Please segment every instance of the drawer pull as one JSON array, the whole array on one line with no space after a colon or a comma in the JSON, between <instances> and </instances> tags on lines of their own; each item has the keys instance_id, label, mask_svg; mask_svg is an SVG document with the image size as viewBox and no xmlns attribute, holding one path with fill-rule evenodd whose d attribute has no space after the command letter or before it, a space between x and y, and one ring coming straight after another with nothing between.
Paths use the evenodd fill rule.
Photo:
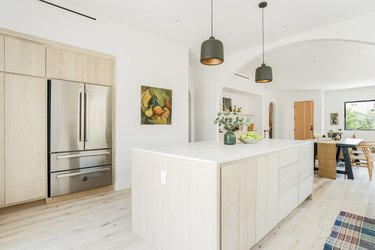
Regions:
<instances>
[{"instance_id":1,"label":"drawer pull","mask_svg":"<svg viewBox=\"0 0 375 250\"><path fill-rule=\"evenodd\" d=\"M107 172L111 169L109 168L101 168L103 169L92 170L84 171L73 173L62 174L56 175L56 177L57 179L69 177L84 175L90 174L94 173Z\"/></svg>"},{"instance_id":2,"label":"drawer pull","mask_svg":"<svg viewBox=\"0 0 375 250\"><path fill-rule=\"evenodd\" d=\"M84 157L97 156L104 155L108 155L111 153L108 151L104 152L97 152L93 153L77 154L62 155L58 155L57 154L56 159L64 159L77 158Z\"/></svg>"}]
</instances>

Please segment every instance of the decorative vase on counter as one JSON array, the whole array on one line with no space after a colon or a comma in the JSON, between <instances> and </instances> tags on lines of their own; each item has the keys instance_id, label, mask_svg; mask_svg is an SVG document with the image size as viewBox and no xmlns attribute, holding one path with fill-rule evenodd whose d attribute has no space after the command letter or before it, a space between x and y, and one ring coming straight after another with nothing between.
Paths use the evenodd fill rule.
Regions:
<instances>
[{"instance_id":1,"label":"decorative vase on counter","mask_svg":"<svg viewBox=\"0 0 375 250\"><path fill-rule=\"evenodd\" d=\"M228 130L224 135L224 144L227 145L232 145L236 144L236 137L234 132L230 130Z\"/></svg>"}]
</instances>

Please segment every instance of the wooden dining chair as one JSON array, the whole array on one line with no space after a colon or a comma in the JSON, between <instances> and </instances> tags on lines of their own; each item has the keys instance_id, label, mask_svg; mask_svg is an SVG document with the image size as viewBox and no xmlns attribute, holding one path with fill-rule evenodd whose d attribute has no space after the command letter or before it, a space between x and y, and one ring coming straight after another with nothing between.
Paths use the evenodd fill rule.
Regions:
<instances>
[{"instance_id":1,"label":"wooden dining chair","mask_svg":"<svg viewBox=\"0 0 375 250\"><path fill-rule=\"evenodd\" d=\"M367 168L368 170L369 179L372 180L373 171L374 169L372 148L375 147L375 143L363 142L365 143L361 143L354 151L353 149L351 158L352 162L352 166L363 167Z\"/></svg>"},{"instance_id":2,"label":"wooden dining chair","mask_svg":"<svg viewBox=\"0 0 375 250\"><path fill-rule=\"evenodd\" d=\"M334 179L336 179L336 153L337 151L335 142L319 142L318 145L318 151L317 155L318 161L318 175L322 177Z\"/></svg>"}]
</instances>

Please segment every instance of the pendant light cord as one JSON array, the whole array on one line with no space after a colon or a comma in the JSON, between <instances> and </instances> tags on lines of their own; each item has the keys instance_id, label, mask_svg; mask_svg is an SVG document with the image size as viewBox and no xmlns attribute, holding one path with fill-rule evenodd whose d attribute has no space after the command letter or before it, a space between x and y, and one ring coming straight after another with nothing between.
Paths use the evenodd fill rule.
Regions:
<instances>
[{"instance_id":1,"label":"pendant light cord","mask_svg":"<svg viewBox=\"0 0 375 250\"><path fill-rule=\"evenodd\" d=\"M211 0L211 37L213 37L213 0Z\"/></svg>"},{"instance_id":2,"label":"pendant light cord","mask_svg":"<svg viewBox=\"0 0 375 250\"><path fill-rule=\"evenodd\" d=\"M264 8L262 8L262 38L263 52L263 65L264 63Z\"/></svg>"}]
</instances>

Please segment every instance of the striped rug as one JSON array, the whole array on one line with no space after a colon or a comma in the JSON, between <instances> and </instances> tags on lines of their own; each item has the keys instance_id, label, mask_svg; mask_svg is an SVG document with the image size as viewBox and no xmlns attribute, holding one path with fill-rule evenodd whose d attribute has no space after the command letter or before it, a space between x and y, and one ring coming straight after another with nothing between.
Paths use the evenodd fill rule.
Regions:
<instances>
[{"instance_id":1,"label":"striped rug","mask_svg":"<svg viewBox=\"0 0 375 250\"><path fill-rule=\"evenodd\" d=\"M375 220L373 219L346 212L341 211L336 220L333 227L330 235L327 239L324 246L324 250L356 250L354 249L363 250L375 250Z\"/></svg>"}]
</instances>

